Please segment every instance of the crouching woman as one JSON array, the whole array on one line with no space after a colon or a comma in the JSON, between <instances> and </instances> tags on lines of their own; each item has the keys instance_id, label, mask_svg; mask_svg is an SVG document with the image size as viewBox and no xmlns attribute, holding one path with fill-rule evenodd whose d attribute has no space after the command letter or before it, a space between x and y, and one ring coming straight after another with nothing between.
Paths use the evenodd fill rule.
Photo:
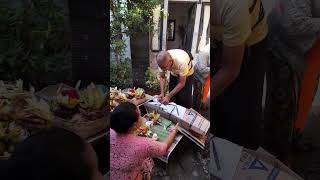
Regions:
<instances>
[{"instance_id":1,"label":"crouching woman","mask_svg":"<svg viewBox=\"0 0 320 180\"><path fill-rule=\"evenodd\" d=\"M170 134L164 142L155 141L149 138L141 137L135 135L136 130L143 124L143 118L141 117L141 113L137 106L129 102L125 102L116 107L114 111L111 114L110 144L110 175L112 180L140 180L151 179L152 170L154 165L152 158L159 157L167 154L167 151L173 142L177 132L177 125L172 129Z\"/></svg>"}]
</instances>

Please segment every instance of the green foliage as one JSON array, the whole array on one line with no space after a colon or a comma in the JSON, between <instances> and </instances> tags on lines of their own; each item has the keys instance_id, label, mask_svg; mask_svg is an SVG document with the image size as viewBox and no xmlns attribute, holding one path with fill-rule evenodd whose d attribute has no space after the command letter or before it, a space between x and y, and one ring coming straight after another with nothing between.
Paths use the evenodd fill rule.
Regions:
<instances>
[{"instance_id":1,"label":"green foliage","mask_svg":"<svg viewBox=\"0 0 320 180\"><path fill-rule=\"evenodd\" d=\"M145 73L145 76L146 86L152 90L157 91L161 92L160 91L160 84L159 77L158 73L154 71L149 67ZM166 83L165 89L165 93L168 93L169 89L169 87L168 83ZM167 81L168 82L169 82L168 79L169 80L167 76Z\"/></svg>"},{"instance_id":2,"label":"green foliage","mask_svg":"<svg viewBox=\"0 0 320 180\"><path fill-rule=\"evenodd\" d=\"M110 6L112 14L113 20L111 24L111 31L114 36L110 36L113 37L125 33L129 36L130 35L137 33L149 32L150 28L152 25L152 21L153 12L157 5L159 5L161 1L159 0L126 0L128 1L120 0L110 0ZM120 31L122 25L124 32Z\"/></svg>"},{"instance_id":3,"label":"green foliage","mask_svg":"<svg viewBox=\"0 0 320 180\"><path fill-rule=\"evenodd\" d=\"M27 1L23 1L21 5L14 8L9 8L5 2L0 2L0 79L8 80L10 81L21 78L26 82L26 84L30 83L37 87L52 82L57 82L71 77L70 50L70 35L67 30L65 18L65 14L63 8L55 4L53 0L31 0Z\"/></svg>"},{"instance_id":4,"label":"green foliage","mask_svg":"<svg viewBox=\"0 0 320 180\"><path fill-rule=\"evenodd\" d=\"M121 56L122 55L123 55L125 47L126 49L126 45L124 41L125 40L119 39L114 39L110 45L111 47L111 51L114 52L115 56L116 56L116 60L119 60Z\"/></svg>"},{"instance_id":5,"label":"green foliage","mask_svg":"<svg viewBox=\"0 0 320 180\"><path fill-rule=\"evenodd\" d=\"M131 87L132 85L132 74L131 61L128 59L124 60L123 60L118 63L114 62L111 62L110 67L110 83L111 87L118 87L123 89L124 88Z\"/></svg>"},{"instance_id":6,"label":"green foliage","mask_svg":"<svg viewBox=\"0 0 320 180\"><path fill-rule=\"evenodd\" d=\"M147 87L153 90L159 90L160 86L159 79L157 73L152 71L150 67L149 67L145 73L145 77L146 85Z\"/></svg>"},{"instance_id":7,"label":"green foliage","mask_svg":"<svg viewBox=\"0 0 320 180\"><path fill-rule=\"evenodd\" d=\"M124 34L128 36L149 32L150 28L152 28L152 18L153 12L156 6L160 4L161 0L110 0L110 7L112 19L110 27L111 39L111 45L110 45L112 52L114 52L117 60L120 60L119 56L121 56L126 46L122 37Z\"/></svg>"}]
</instances>

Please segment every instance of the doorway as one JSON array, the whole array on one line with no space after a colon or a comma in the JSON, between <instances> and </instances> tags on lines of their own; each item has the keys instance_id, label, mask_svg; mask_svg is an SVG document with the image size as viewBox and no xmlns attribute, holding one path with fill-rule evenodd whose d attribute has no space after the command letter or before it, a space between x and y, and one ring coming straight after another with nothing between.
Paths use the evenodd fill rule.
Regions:
<instances>
[{"instance_id":1,"label":"doorway","mask_svg":"<svg viewBox=\"0 0 320 180\"><path fill-rule=\"evenodd\" d=\"M193 36L194 27L196 10L196 3L192 2L170 2L169 0L168 9L169 17L168 15L167 38L167 45L166 49L182 49L186 51L191 52Z\"/></svg>"}]
</instances>

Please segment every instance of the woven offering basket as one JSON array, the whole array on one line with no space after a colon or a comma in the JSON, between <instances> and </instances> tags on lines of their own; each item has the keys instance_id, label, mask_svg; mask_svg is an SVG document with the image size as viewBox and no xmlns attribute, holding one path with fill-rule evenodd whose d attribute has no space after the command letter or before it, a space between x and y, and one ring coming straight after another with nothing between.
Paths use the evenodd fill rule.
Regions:
<instances>
[{"instance_id":1,"label":"woven offering basket","mask_svg":"<svg viewBox=\"0 0 320 180\"><path fill-rule=\"evenodd\" d=\"M83 138L87 139L88 137L93 136L102 131L110 126L110 120L107 116L107 115L101 117L93 120L88 119L88 118L80 113L78 113L70 120L64 119L57 117L55 118L54 122L54 126L55 126L67 129L77 134Z\"/></svg>"},{"instance_id":2,"label":"woven offering basket","mask_svg":"<svg viewBox=\"0 0 320 180\"><path fill-rule=\"evenodd\" d=\"M136 98L136 97L131 99L127 99L127 101L132 103L138 106L142 104L151 99L152 99L152 96L151 96L147 94L145 94L145 97L141 98ZM129 89L130 88L125 88L127 89L123 89L122 92L126 94L128 93Z\"/></svg>"}]
</instances>

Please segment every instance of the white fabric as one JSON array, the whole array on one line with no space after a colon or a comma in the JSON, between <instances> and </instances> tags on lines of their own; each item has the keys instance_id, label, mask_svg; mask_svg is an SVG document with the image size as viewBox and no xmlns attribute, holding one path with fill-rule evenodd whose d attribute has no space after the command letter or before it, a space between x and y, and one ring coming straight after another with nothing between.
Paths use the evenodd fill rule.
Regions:
<instances>
[{"instance_id":1,"label":"white fabric","mask_svg":"<svg viewBox=\"0 0 320 180\"><path fill-rule=\"evenodd\" d=\"M186 111L187 109L184 107L176 104L172 102L170 104L166 105L160 103L156 101L157 102L149 102L150 104L158 106L162 108L165 112L170 113L175 116L181 119L183 119ZM178 112L176 109L173 108L178 108Z\"/></svg>"}]
</instances>

